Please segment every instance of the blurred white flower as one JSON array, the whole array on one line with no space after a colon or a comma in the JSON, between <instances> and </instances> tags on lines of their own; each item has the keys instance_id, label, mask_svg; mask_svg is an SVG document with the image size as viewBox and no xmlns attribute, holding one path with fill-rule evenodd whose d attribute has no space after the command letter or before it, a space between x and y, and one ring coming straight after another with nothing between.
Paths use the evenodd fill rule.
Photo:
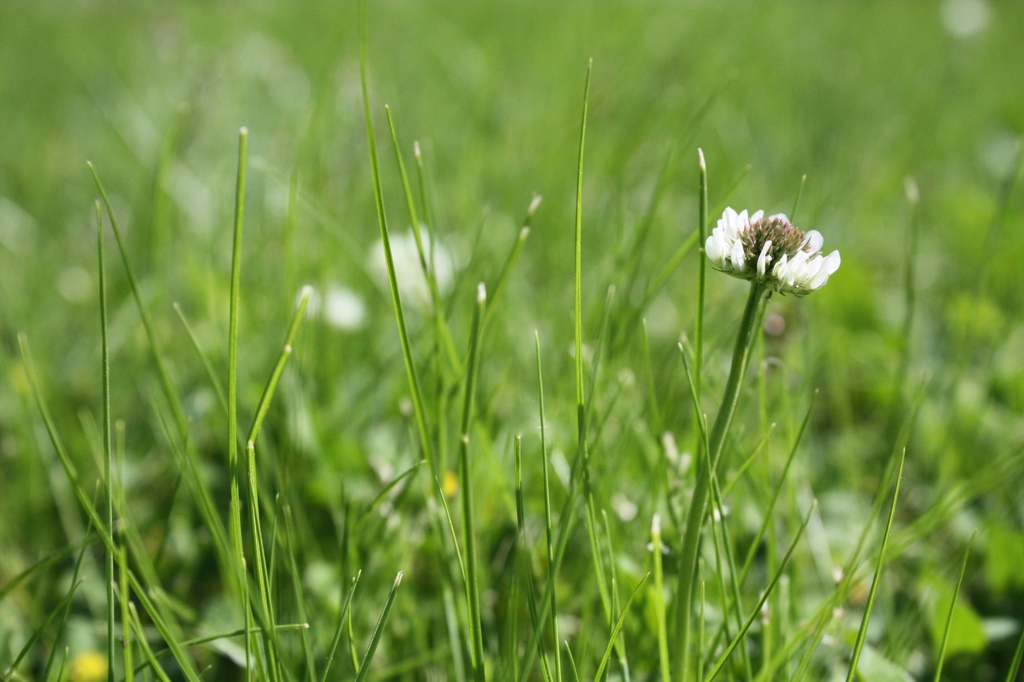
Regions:
<instances>
[{"instance_id":1,"label":"blurred white flower","mask_svg":"<svg viewBox=\"0 0 1024 682\"><path fill-rule=\"evenodd\" d=\"M332 285L327 290L323 304L323 318L328 325L341 330L355 330L361 328L365 320L366 312L364 301L357 293L346 287L339 285Z\"/></svg>"},{"instance_id":2,"label":"blurred white flower","mask_svg":"<svg viewBox=\"0 0 1024 682\"><path fill-rule=\"evenodd\" d=\"M622 521L630 521L634 519L639 511L637 505L624 494L620 492L617 492L612 495L610 502L613 509Z\"/></svg>"},{"instance_id":3,"label":"blurred white flower","mask_svg":"<svg viewBox=\"0 0 1024 682\"><path fill-rule=\"evenodd\" d=\"M789 293L801 296L823 287L828 279L840 266L840 256L838 250L822 257L823 238L819 232L812 230L805 233L791 224L785 215L777 214L765 218L762 210L748 216L746 209L739 213L728 207L705 243L705 251L716 269L740 278L760 282L769 288L784 294Z\"/></svg>"},{"instance_id":4,"label":"blurred white flower","mask_svg":"<svg viewBox=\"0 0 1024 682\"><path fill-rule=\"evenodd\" d=\"M988 25L990 17L990 10L986 0L946 0L941 7L941 19L946 30L952 35L959 38L967 38L980 32Z\"/></svg>"},{"instance_id":5,"label":"blurred white flower","mask_svg":"<svg viewBox=\"0 0 1024 682\"><path fill-rule=\"evenodd\" d=\"M403 234L390 234L390 243L399 292L404 305L411 304L423 311L432 310L432 304L429 286L424 274L414 234L411 230ZM454 262L450 251L441 244L432 243L428 231L421 228L420 232L426 261L432 272L440 295L447 293L452 286L454 273ZM379 238L371 248L369 262L371 271L385 289L390 287L383 243Z\"/></svg>"},{"instance_id":6,"label":"blurred white flower","mask_svg":"<svg viewBox=\"0 0 1024 682\"><path fill-rule=\"evenodd\" d=\"M306 309L306 316L308 320L322 316L323 321L330 326L343 331L351 331L359 329L363 326L366 316L366 308L362 296L350 289L340 284L332 283L327 286L326 292L322 297L319 291L310 287L304 287L296 299L296 306L300 303L308 288L309 300Z\"/></svg>"}]
</instances>

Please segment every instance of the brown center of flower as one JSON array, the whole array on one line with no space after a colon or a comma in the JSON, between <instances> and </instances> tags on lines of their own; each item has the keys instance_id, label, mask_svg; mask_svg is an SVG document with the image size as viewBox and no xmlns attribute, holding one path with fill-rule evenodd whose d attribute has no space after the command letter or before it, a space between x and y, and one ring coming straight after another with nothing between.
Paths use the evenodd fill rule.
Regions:
<instances>
[{"instance_id":1,"label":"brown center of flower","mask_svg":"<svg viewBox=\"0 0 1024 682\"><path fill-rule=\"evenodd\" d=\"M791 258L798 252L806 237L803 231L794 226L787 220L781 217L769 217L750 224L749 228L742 238L746 260L750 262L755 261L760 255L766 242L771 242L768 254L774 263L785 254Z\"/></svg>"}]
</instances>

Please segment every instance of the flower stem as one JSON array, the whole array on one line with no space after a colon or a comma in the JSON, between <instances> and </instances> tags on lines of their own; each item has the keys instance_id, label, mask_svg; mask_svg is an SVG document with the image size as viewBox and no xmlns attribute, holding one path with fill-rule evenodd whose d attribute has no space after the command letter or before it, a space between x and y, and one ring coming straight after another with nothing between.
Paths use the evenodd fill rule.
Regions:
<instances>
[{"instance_id":1,"label":"flower stem","mask_svg":"<svg viewBox=\"0 0 1024 682\"><path fill-rule=\"evenodd\" d=\"M696 483L684 530L677 594L678 606L676 614L678 636L681 642L678 680L685 680L689 677L692 606L700 538L706 512L711 485L711 478L715 471L737 406L742 380L746 373L757 324L763 304L767 300L765 287L757 282L752 282L749 294L737 336L729 375L720 408L709 437L706 457L697 457L697 474Z\"/></svg>"}]
</instances>

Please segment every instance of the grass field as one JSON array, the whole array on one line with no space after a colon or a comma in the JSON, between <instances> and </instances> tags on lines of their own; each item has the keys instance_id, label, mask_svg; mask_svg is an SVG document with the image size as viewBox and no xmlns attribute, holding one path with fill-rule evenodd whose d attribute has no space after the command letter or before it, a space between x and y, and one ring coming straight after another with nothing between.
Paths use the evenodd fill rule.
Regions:
<instances>
[{"instance_id":1,"label":"grass field","mask_svg":"<svg viewBox=\"0 0 1024 682\"><path fill-rule=\"evenodd\" d=\"M362 60L358 2L2 3L0 14L0 680L707 680L1019 680L1024 638L1024 191L1020 186L1024 103L1024 5L1012 2L655 2L369 3ZM744 318L748 284L711 269L701 247L726 207L786 214L843 255L827 286L804 297L776 295ZM748 368L732 347L753 329ZM709 479L707 454L722 451Z\"/></svg>"}]
</instances>

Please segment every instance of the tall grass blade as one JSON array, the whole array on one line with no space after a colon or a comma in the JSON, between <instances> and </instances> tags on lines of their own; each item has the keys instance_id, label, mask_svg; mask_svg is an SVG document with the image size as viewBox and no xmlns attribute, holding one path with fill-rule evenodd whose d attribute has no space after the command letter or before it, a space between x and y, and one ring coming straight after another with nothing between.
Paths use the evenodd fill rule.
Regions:
<instances>
[{"instance_id":1,"label":"tall grass blade","mask_svg":"<svg viewBox=\"0 0 1024 682\"><path fill-rule=\"evenodd\" d=\"M534 630L540 629L544 626L538 619L536 596L534 592L532 573L530 568L529 549L526 536L526 524L522 485L522 435L516 435L514 441L514 458L517 531L520 546L516 556L524 559L519 563L522 568L520 574L523 578L531 620L531 625ZM546 682L551 682L552 677L546 655L542 649L540 656L543 676ZM513 652L513 663L518 663L518 630L511 629L510 643L516 648ZM517 605L516 600L510 599L511 610L515 611ZM518 670L513 670L512 680L518 677Z\"/></svg>"},{"instance_id":2,"label":"tall grass blade","mask_svg":"<svg viewBox=\"0 0 1024 682\"><path fill-rule=\"evenodd\" d=\"M972 534L967 547L965 551L959 575L951 600L945 624L940 647L937 656L938 663L936 669L934 677L934 682L940 682L948 639L951 628L957 598L962 584L971 550L976 532L975 530Z\"/></svg>"},{"instance_id":3,"label":"tall grass blade","mask_svg":"<svg viewBox=\"0 0 1024 682\"><path fill-rule=\"evenodd\" d=\"M220 378L214 368L208 353L204 351L200 343L179 304L176 301L172 306L179 318L194 348L198 354L217 397L218 403L223 411L225 416L228 414L228 407L227 398Z\"/></svg>"},{"instance_id":4,"label":"tall grass blade","mask_svg":"<svg viewBox=\"0 0 1024 682\"><path fill-rule=\"evenodd\" d=\"M114 529L114 503L113 452L111 438L110 365L108 334L108 320L105 264L104 259L102 205L96 200L98 272L101 339L102 413L104 478L106 488L105 497L107 529ZM105 571L108 681L113 682L114 678L115 642L115 630L116 614L115 599L114 552L107 550L105 554Z\"/></svg>"},{"instance_id":5,"label":"tall grass blade","mask_svg":"<svg viewBox=\"0 0 1024 682\"><path fill-rule=\"evenodd\" d=\"M171 682L170 678L159 664L149 644L134 604L129 603L129 608L131 615L131 622L136 631L136 638L142 649L144 657L149 665L149 667L162 682Z\"/></svg>"},{"instance_id":6,"label":"tall grass blade","mask_svg":"<svg viewBox=\"0 0 1024 682\"><path fill-rule=\"evenodd\" d=\"M696 395L696 407L695 418L699 423L702 413L701 407L702 370L703 362L704 328L703 323L704 319L706 291L706 274L707 260L704 256L704 245L706 241L708 216L707 208L708 198L707 171L704 155L702 150L698 147L699 171L698 191L699 195L698 222L698 257L697 296L694 329L694 346L693 379Z\"/></svg>"},{"instance_id":7,"label":"tall grass blade","mask_svg":"<svg viewBox=\"0 0 1024 682\"><path fill-rule=\"evenodd\" d=\"M367 678L368 672L388 618L399 586L401 582L403 574L399 572L390 591L381 614L375 627L359 667L359 671L355 678L355 682L361 682Z\"/></svg>"},{"instance_id":8,"label":"tall grass blade","mask_svg":"<svg viewBox=\"0 0 1024 682\"><path fill-rule=\"evenodd\" d=\"M1006 682L1016 682L1017 678L1018 672L1024 659L1024 630L1021 635L1016 648L1011 666L1006 679Z\"/></svg>"},{"instance_id":9,"label":"tall grass blade","mask_svg":"<svg viewBox=\"0 0 1024 682\"><path fill-rule=\"evenodd\" d=\"M22 571L0 588L0 602L19 587L38 577L47 569L63 561L72 554L99 540L96 536L89 535L77 543L67 546L46 556Z\"/></svg>"},{"instance_id":10,"label":"tall grass blade","mask_svg":"<svg viewBox=\"0 0 1024 682\"><path fill-rule=\"evenodd\" d=\"M360 73L364 114L376 208L390 286L406 371L421 449L431 468L431 473L436 479L439 475L435 455L432 451L420 385L414 362L402 303L398 287L396 270L390 242L387 219L384 204L376 144L370 105L368 78L367 34L368 0L360 0Z\"/></svg>"},{"instance_id":11,"label":"tall grass blade","mask_svg":"<svg viewBox=\"0 0 1024 682\"><path fill-rule=\"evenodd\" d=\"M338 647L345 630L344 626L347 620L351 604L361 574L360 570L352 580L351 586L339 614L338 623L324 663L324 669L321 678L321 682L328 682L330 678L330 671Z\"/></svg>"},{"instance_id":12,"label":"tall grass blade","mask_svg":"<svg viewBox=\"0 0 1024 682\"><path fill-rule=\"evenodd\" d=\"M442 304L431 257L434 243L433 236L428 232L430 238L431 254L426 250L421 232L421 225L400 147L390 109L386 104L385 111L395 152L396 162L402 184L421 269L427 283L433 309L438 340L455 374L461 374L463 369L448 327L444 319Z\"/></svg>"},{"instance_id":13,"label":"tall grass blade","mask_svg":"<svg viewBox=\"0 0 1024 682\"><path fill-rule=\"evenodd\" d=\"M666 611L663 582L661 529L660 515L655 514L652 520L651 528L652 544L652 556L654 579L654 603L657 628L658 649L660 669L660 675L662 682L670 682L671 676L671 671L668 647Z\"/></svg>"},{"instance_id":14,"label":"tall grass blade","mask_svg":"<svg viewBox=\"0 0 1024 682\"><path fill-rule=\"evenodd\" d=\"M867 629L881 577L882 570L885 562L885 552L895 516L906 453L905 448L901 455L895 482L892 502L884 534L882 538L874 575L858 634L854 645L852 657L847 677L847 682L854 682L861 653L866 640Z\"/></svg>"},{"instance_id":15,"label":"tall grass blade","mask_svg":"<svg viewBox=\"0 0 1024 682\"><path fill-rule=\"evenodd\" d=\"M242 532L240 486L244 473L239 461L238 447L239 437L237 406L238 379L237 374L238 344L238 328L240 300L241 247L246 177L248 130L244 127L239 130L239 142L234 211L229 303L228 362L228 468L230 479L230 530L233 546L236 587L239 595L241 611L248 625L251 620ZM247 680L252 675L250 638L246 637L246 668Z\"/></svg>"},{"instance_id":16,"label":"tall grass blade","mask_svg":"<svg viewBox=\"0 0 1024 682\"><path fill-rule=\"evenodd\" d=\"M480 682L485 679L483 652L483 638L481 608L481 591L477 564L476 535L476 521L473 496L472 462L469 449L475 392L480 351L480 338L486 301L486 290L482 282L478 288L468 359L460 433L460 491L462 503L463 539L465 551L467 579L466 586L473 663L475 679Z\"/></svg>"},{"instance_id":17,"label":"tall grass blade","mask_svg":"<svg viewBox=\"0 0 1024 682\"><path fill-rule=\"evenodd\" d=\"M627 600L612 629L610 637L594 678L596 680L602 679L609 661L614 650L622 627L624 624L630 606L650 575L648 572L639 582Z\"/></svg>"},{"instance_id":18,"label":"tall grass blade","mask_svg":"<svg viewBox=\"0 0 1024 682\"><path fill-rule=\"evenodd\" d=\"M305 316L305 311L313 292L312 287L304 286L287 332L286 338L281 351L259 401L254 419L247 438L247 442L255 443L283 372L293 352L294 339Z\"/></svg>"},{"instance_id":19,"label":"tall grass blade","mask_svg":"<svg viewBox=\"0 0 1024 682\"><path fill-rule=\"evenodd\" d=\"M604 574L598 537L597 518L589 481L589 459L587 429L587 406L585 397L582 331L582 239L583 183L585 140L593 59L588 62L583 99L583 106L576 178L576 204L574 238L574 336L577 423L577 446L582 465L588 536L590 543L595 575L605 614L610 626L613 617Z\"/></svg>"},{"instance_id":20,"label":"tall grass blade","mask_svg":"<svg viewBox=\"0 0 1024 682\"><path fill-rule=\"evenodd\" d=\"M52 622L61 614L66 618L67 608L71 601L75 592L84 579L77 579L71 586L67 593L50 613L42 624L32 632L11 663L2 672L0 678L5 682L14 678L22 661Z\"/></svg>"},{"instance_id":21,"label":"tall grass blade","mask_svg":"<svg viewBox=\"0 0 1024 682\"><path fill-rule=\"evenodd\" d=\"M484 321L485 327L493 316L496 309L495 304L500 298L529 236L531 223L542 198L538 195L533 198L529 206L521 228L501 270L495 284L490 289L490 301Z\"/></svg>"},{"instance_id":22,"label":"tall grass blade","mask_svg":"<svg viewBox=\"0 0 1024 682\"><path fill-rule=\"evenodd\" d=\"M83 542L78 556L76 560L73 572L71 578L71 584L75 585L80 582L79 578L89 542ZM41 679L48 680L57 652L59 647L53 646L47 660L46 666L43 672ZM64 601L63 611L57 625L58 631L63 630L69 614L71 606L71 599ZM113 658L110 658L108 653L108 678L113 667ZM92 528L88 528L87 534L91 533ZM60 638L54 637L55 642ZM58 676L58 680L62 679Z\"/></svg>"},{"instance_id":23,"label":"tall grass blade","mask_svg":"<svg viewBox=\"0 0 1024 682\"><path fill-rule=\"evenodd\" d=\"M116 217L107 194L95 168L91 162L87 163L102 200L114 234L129 283L155 362L163 394L172 410L179 437L185 441L188 428L187 419L179 398L173 386L165 357L159 345L150 313L144 303L137 279L128 256L127 248L121 234Z\"/></svg>"},{"instance_id":24,"label":"tall grass blade","mask_svg":"<svg viewBox=\"0 0 1024 682\"><path fill-rule=\"evenodd\" d=\"M772 592L805 530L817 506L815 501L811 506L789 548L783 558L776 572L740 630L734 637L705 679L705 682L711 682L722 669L733 651L740 643L755 620Z\"/></svg>"},{"instance_id":25,"label":"tall grass blade","mask_svg":"<svg viewBox=\"0 0 1024 682\"><path fill-rule=\"evenodd\" d=\"M555 661L555 678L557 682L562 682L561 649L557 644L560 640L557 618L557 592L556 588L557 574L555 567L555 540L553 535L550 481L550 466L547 445L542 363L540 349L539 332L534 331L537 368L537 385L543 494L544 494L545 546L548 569L548 587L549 601L543 606L548 609L552 639L555 643L554 657ZM542 631L538 625L537 632Z\"/></svg>"},{"instance_id":26,"label":"tall grass blade","mask_svg":"<svg viewBox=\"0 0 1024 682\"><path fill-rule=\"evenodd\" d=\"M728 379L719 411L707 442L707 457L697 457L697 478L683 533L678 585L675 595L679 605L676 614L676 635L680 643L680 658L677 679L686 679L689 674L692 608L699 544L711 486L710 482L718 465L738 402L742 381L746 374L758 320L767 300L763 286L754 281L750 287L748 298L739 327Z\"/></svg>"}]
</instances>

